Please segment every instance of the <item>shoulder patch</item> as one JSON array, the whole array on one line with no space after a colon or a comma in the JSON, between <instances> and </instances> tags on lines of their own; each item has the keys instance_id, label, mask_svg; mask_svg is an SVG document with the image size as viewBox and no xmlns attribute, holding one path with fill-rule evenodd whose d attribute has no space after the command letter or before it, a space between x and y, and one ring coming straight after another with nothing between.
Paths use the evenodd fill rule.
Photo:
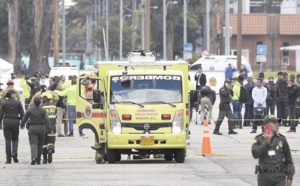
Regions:
<instances>
[{"instance_id":1,"label":"shoulder patch","mask_svg":"<svg viewBox=\"0 0 300 186\"><path fill-rule=\"evenodd\" d=\"M257 140L255 139L251 142L254 144L258 143L257 142Z\"/></svg>"}]
</instances>

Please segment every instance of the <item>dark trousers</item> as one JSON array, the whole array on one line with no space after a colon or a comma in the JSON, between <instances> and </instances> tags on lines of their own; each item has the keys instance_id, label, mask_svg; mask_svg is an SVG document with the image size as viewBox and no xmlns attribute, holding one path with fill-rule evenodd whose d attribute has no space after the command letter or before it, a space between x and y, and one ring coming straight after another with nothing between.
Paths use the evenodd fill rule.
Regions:
<instances>
[{"instance_id":1,"label":"dark trousers","mask_svg":"<svg viewBox=\"0 0 300 186\"><path fill-rule=\"evenodd\" d=\"M52 118L50 119L50 123L52 130L48 129L46 131L43 147L43 154L46 155L49 149L50 150L51 150L53 154L55 152L55 148L56 132L56 119Z\"/></svg>"},{"instance_id":2,"label":"dark trousers","mask_svg":"<svg viewBox=\"0 0 300 186\"><path fill-rule=\"evenodd\" d=\"M289 112L289 117L291 129L295 131L296 129L297 122L295 121L296 117L295 115L296 111L296 103L289 103L289 110L288 108Z\"/></svg>"},{"instance_id":3,"label":"dark trousers","mask_svg":"<svg viewBox=\"0 0 300 186\"><path fill-rule=\"evenodd\" d=\"M30 142L31 154L32 159L41 159L42 149L43 151L43 145L44 143L46 130L44 125L30 125L28 129L29 141Z\"/></svg>"},{"instance_id":4,"label":"dark trousers","mask_svg":"<svg viewBox=\"0 0 300 186\"><path fill-rule=\"evenodd\" d=\"M266 104L266 115L265 113L266 116L270 114L269 113L272 115L276 114L275 113L276 100L272 100L274 101L267 101Z\"/></svg>"},{"instance_id":5,"label":"dark trousers","mask_svg":"<svg viewBox=\"0 0 300 186\"><path fill-rule=\"evenodd\" d=\"M254 117L254 121L252 127L252 129L256 131L257 130L257 126L260 125L261 125L262 130L263 132L263 119L265 115L265 113L263 116L259 115L256 115L254 112L254 111L256 107L253 108ZM266 110L265 107L264 110Z\"/></svg>"},{"instance_id":6,"label":"dark trousers","mask_svg":"<svg viewBox=\"0 0 300 186\"><path fill-rule=\"evenodd\" d=\"M278 173L259 173L257 178L258 186L286 186L286 176L285 174L281 172L276 172Z\"/></svg>"},{"instance_id":7,"label":"dark trousers","mask_svg":"<svg viewBox=\"0 0 300 186\"><path fill-rule=\"evenodd\" d=\"M287 99L280 98L282 99L278 99L277 102L277 118L281 118L283 120L283 124L284 124L288 123L286 122L287 116Z\"/></svg>"},{"instance_id":8,"label":"dark trousers","mask_svg":"<svg viewBox=\"0 0 300 186\"><path fill-rule=\"evenodd\" d=\"M230 110L230 106L229 109L225 110L219 110L219 113L215 128L215 131L219 131L221 125L225 117L225 115L228 119L228 127L229 131L233 130L233 114L231 108Z\"/></svg>"},{"instance_id":9,"label":"dark trousers","mask_svg":"<svg viewBox=\"0 0 300 186\"><path fill-rule=\"evenodd\" d=\"M253 104L245 104L245 108L244 119L244 126L249 126L251 121L253 120Z\"/></svg>"},{"instance_id":10,"label":"dark trousers","mask_svg":"<svg viewBox=\"0 0 300 186\"><path fill-rule=\"evenodd\" d=\"M30 103L30 99L29 98L25 98L25 110L27 110Z\"/></svg>"},{"instance_id":11,"label":"dark trousers","mask_svg":"<svg viewBox=\"0 0 300 186\"><path fill-rule=\"evenodd\" d=\"M232 100L233 110L233 116L235 120L234 123L237 124L241 124L242 120L241 109L242 111L242 103L238 100L234 100L233 102Z\"/></svg>"},{"instance_id":12,"label":"dark trousers","mask_svg":"<svg viewBox=\"0 0 300 186\"><path fill-rule=\"evenodd\" d=\"M300 107L299 103L296 103L296 109L295 113L296 123L296 128L298 126L300 115Z\"/></svg>"},{"instance_id":13,"label":"dark trousers","mask_svg":"<svg viewBox=\"0 0 300 186\"><path fill-rule=\"evenodd\" d=\"M18 153L18 149L19 131L19 120L17 119L4 119L3 124L3 129L5 141L6 151L6 157L10 159L11 155L17 155Z\"/></svg>"}]
</instances>

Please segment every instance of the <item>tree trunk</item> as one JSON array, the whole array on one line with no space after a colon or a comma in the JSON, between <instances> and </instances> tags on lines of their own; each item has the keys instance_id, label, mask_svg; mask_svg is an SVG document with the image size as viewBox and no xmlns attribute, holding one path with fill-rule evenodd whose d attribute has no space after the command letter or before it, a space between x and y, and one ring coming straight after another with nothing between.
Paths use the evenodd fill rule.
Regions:
<instances>
[{"instance_id":1,"label":"tree trunk","mask_svg":"<svg viewBox=\"0 0 300 186\"><path fill-rule=\"evenodd\" d=\"M8 17L9 21L9 62L14 65L14 72L15 74L19 74L21 71L21 60L20 41L20 34L19 30L20 26L19 15L19 1L9 0L8 1L8 7L9 13Z\"/></svg>"},{"instance_id":2,"label":"tree trunk","mask_svg":"<svg viewBox=\"0 0 300 186\"><path fill-rule=\"evenodd\" d=\"M223 27L225 19L225 16L223 16L225 12L225 1L221 1L217 4L215 4L215 0L212 0L211 3L210 8L211 6L210 19L210 53L213 54L218 54L222 53L222 47L223 35L218 35L217 30L217 22L219 21L219 24L222 25L222 33L223 31ZM220 15L218 20L217 21L217 17L218 13Z\"/></svg>"},{"instance_id":3,"label":"tree trunk","mask_svg":"<svg viewBox=\"0 0 300 186\"><path fill-rule=\"evenodd\" d=\"M50 69L48 61L48 56L51 40L51 36L53 27L54 17L54 0L34 0L33 15L34 19L34 23L33 28L31 33L32 43L31 41L30 58L29 72L31 75L35 72L45 73L49 73Z\"/></svg>"}]
</instances>

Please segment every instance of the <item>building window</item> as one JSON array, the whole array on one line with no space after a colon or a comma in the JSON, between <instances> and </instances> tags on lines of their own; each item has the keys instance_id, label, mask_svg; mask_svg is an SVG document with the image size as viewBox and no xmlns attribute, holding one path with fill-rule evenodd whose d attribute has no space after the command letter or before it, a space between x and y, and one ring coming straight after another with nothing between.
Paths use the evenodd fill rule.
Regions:
<instances>
[{"instance_id":1,"label":"building window","mask_svg":"<svg viewBox=\"0 0 300 186\"><path fill-rule=\"evenodd\" d=\"M281 59L282 65L287 65L287 67L290 63L289 52L288 50L283 50L282 53L282 61ZM289 46L289 42L283 42L283 47L285 47Z\"/></svg>"},{"instance_id":2,"label":"building window","mask_svg":"<svg viewBox=\"0 0 300 186\"><path fill-rule=\"evenodd\" d=\"M257 45L261 45L264 43L261 41L257 41L256 44L255 51L256 61L256 65L260 65L260 63L261 62L257 61Z\"/></svg>"}]
</instances>

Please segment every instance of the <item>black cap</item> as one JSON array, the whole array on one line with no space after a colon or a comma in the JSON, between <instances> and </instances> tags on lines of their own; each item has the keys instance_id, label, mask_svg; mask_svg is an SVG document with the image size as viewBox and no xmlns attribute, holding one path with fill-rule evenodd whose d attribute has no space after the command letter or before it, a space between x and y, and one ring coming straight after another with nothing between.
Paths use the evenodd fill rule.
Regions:
<instances>
[{"instance_id":1,"label":"black cap","mask_svg":"<svg viewBox=\"0 0 300 186\"><path fill-rule=\"evenodd\" d=\"M263 123L264 121L264 124L272 123L276 123L280 124L281 122L281 118L277 119L279 118L277 118L273 115L270 115L265 117Z\"/></svg>"}]
</instances>

